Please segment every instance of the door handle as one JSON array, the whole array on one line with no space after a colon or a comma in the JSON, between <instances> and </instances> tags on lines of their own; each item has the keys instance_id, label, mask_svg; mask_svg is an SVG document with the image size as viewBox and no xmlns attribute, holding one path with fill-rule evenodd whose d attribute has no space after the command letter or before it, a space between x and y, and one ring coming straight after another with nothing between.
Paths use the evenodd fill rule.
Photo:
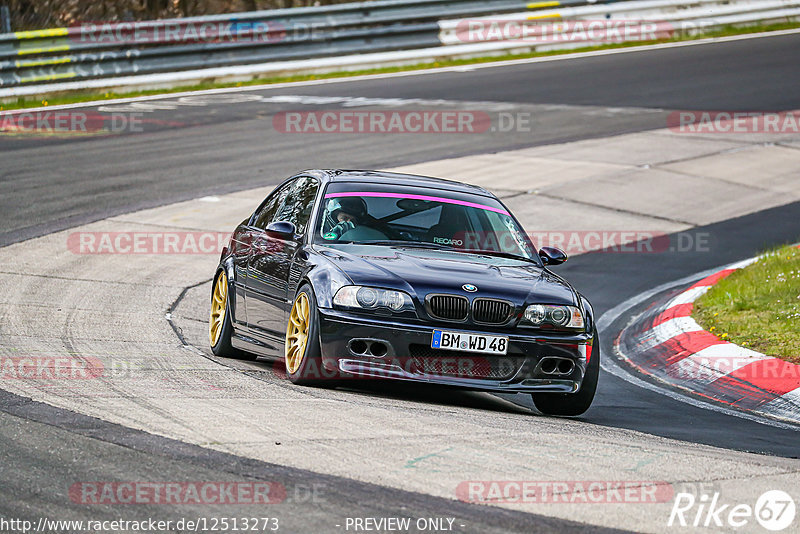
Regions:
<instances>
[{"instance_id":1,"label":"door handle","mask_svg":"<svg viewBox=\"0 0 800 534\"><path fill-rule=\"evenodd\" d=\"M278 240L259 240L254 243L254 247L260 252L277 252L281 251L283 247L283 243Z\"/></svg>"}]
</instances>

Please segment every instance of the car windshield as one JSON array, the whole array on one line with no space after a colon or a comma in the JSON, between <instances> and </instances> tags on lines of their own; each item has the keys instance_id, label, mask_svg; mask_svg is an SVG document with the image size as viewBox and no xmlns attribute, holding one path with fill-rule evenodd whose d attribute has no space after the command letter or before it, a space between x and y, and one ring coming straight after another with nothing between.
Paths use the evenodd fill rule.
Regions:
<instances>
[{"instance_id":1,"label":"car windshield","mask_svg":"<svg viewBox=\"0 0 800 534\"><path fill-rule=\"evenodd\" d=\"M386 245L447 249L517 258L536 261L536 255L533 246L510 213L496 200L490 197L414 187L380 187L369 184L342 183L330 185L325 194L314 239L316 243L332 244L336 243Z\"/></svg>"}]
</instances>

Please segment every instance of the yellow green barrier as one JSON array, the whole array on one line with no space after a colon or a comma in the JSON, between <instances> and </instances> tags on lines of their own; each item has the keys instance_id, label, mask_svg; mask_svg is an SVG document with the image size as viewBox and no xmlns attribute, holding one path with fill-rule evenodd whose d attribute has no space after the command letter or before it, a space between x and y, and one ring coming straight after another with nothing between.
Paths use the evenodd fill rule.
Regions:
<instances>
[{"instance_id":1,"label":"yellow green barrier","mask_svg":"<svg viewBox=\"0 0 800 534\"><path fill-rule=\"evenodd\" d=\"M70 48L70 44L57 44L57 45L46 47L35 47L25 48L21 47L17 50L18 55L25 55L58 52L68 51Z\"/></svg>"},{"instance_id":2,"label":"yellow green barrier","mask_svg":"<svg viewBox=\"0 0 800 534\"><path fill-rule=\"evenodd\" d=\"M50 58L38 60L31 60L15 61L16 68L27 68L51 65L55 65L68 63L72 62L72 59L68 57L61 57L59 58Z\"/></svg>"},{"instance_id":3,"label":"yellow green barrier","mask_svg":"<svg viewBox=\"0 0 800 534\"><path fill-rule=\"evenodd\" d=\"M62 28L57 28L37 30L28 31L14 32L15 37L20 40L53 37L68 36L68 28L64 27Z\"/></svg>"},{"instance_id":4,"label":"yellow green barrier","mask_svg":"<svg viewBox=\"0 0 800 534\"><path fill-rule=\"evenodd\" d=\"M531 3L527 5L527 9L539 9L553 7L557 7L561 5L561 2L557 1L545 1L543 2L539 2Z\"/></svg>"},{"instance_id":5,"label":"yellow green barrier","mask_svg":"<svg viewBox=\"0 0 800 534\"><path fill-rule=\"evenodd\" d=\"M46 81L52 81L62 79L73 78L79 75L75 72L70 72L66 73L62 73L49 75L26 77L27 78L20 78L20 83L26 83Z\"/></svg>"}]
</instances>

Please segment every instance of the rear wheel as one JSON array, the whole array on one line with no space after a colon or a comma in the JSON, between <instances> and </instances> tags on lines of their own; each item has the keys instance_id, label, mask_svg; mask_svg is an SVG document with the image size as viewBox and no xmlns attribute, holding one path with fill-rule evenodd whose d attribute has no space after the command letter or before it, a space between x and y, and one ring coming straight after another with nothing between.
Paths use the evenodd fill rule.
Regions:
<instances>
[{"instance_id":1,"label":"rear wheel","mask_svg":"<svg viewBox=\"0 0 800 534\"><path fill-rule=\"evenodd\" d=\"M590 360L580 388L577 393L535 393L531 394L534 404L539 411L547 415L564 416L577 416L586 412L592 404L597 388L600 364L600 347L599 338L595 329L594 340Z\"/></svg>"},{"instance_id":2,"label":"rear wheel","mask_svg":"<svg viewBox=\"0 0 800 534\"><path fill-rule=\"evenodd\" d=\"M218 356L252 360L256 359L256 355L234 348L231 344L231 337L233 330L230 318L229 287L227 276L224 271L220 271L215 279L212 293L209 326L209 339L212 352Z\"/></svg>"},{"instance_id":3,"label":"rear wheel","mask_svg":"<svg viewBox=\"0 0 800 534\"><path fill-rule=\"evenodd\" d=\"M287 376L292 383L299 385L318 385L323 381L319 331L319 319L314 295L310 285L306 284L300 288L294 301L290 312L287 326L285 344L285 366Z\"/></svg>"}]
</instances>

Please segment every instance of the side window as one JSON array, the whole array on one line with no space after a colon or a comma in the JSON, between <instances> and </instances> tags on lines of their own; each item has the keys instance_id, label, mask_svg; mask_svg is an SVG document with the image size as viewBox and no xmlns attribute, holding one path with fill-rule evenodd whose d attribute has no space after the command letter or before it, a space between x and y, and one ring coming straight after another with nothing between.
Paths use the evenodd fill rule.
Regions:
<instances>
[{"instance_id":1,"label":"side window","mask_svg":"<svg viewBox=\"0 0 800 534\"><path fill-rule=\"evenodd\" d=\"M296 182L295 180L286 184L278 190L273 192L256 216L253 225L258 228L262 229L266 229L267 225L275 220L280 220L274 218L278 209L283 203L292 188Z\"/></svg>"},{"instance_id":2,"label":"side window","mask_svg":"<svg viewBox=\"0 0 800 534\"><path fill-rule=\"evenodd\" d=\"M316 195L320 185L316 179L308 177L302 177L294 182L293 186L282 202L271 221L286 221L294 224L298 234L304 233L310 217Z\"/></svg>"}]
</instances>

